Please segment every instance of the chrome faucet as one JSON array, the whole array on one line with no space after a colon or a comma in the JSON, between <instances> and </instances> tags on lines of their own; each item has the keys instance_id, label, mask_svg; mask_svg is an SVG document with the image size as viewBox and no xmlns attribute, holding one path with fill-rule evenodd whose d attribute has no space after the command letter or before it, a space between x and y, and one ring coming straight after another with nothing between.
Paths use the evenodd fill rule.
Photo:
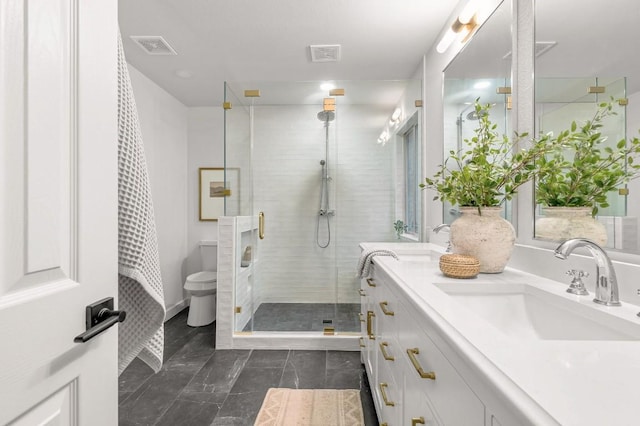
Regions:
<instances>
[{"instance_id":1,"label":"chrome faucet","mask_svg":"<svg viewBox=\"0 0 640 426\"><path fill-rule=\"evenodd\" d=\"M450 232L450 225L448 224L441 224L433 228L433 232L437 234L441 231L445 229L449 230ZM448 240L447 243L446 253L450 253L452 250L452 248L450 240Z\"/></svg>"},{"instance_id":2,"label":"chrome faucet","mask_svg":"<svg viewBox=\"0 0 640 426\"><path fill-rule=\"evenodd\" d=\"M591 240L583 238L573 238L563 242L555 249L555 257L566 260L575 248L581 247L585 247L591 254L596 262L596 285L594 302L608 306L620 306L618 286L615 271L611 261L607 254L598 244Z\"/></svg>"}]
</instances>

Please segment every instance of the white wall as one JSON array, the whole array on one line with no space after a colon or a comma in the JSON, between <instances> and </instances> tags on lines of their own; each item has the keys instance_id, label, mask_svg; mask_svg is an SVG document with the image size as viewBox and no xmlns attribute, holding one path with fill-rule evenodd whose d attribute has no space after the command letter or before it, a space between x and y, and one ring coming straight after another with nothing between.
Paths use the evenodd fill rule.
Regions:
<instances>
[{"instance_id":1,"label":"white wall","mask_svg":"<svg viewBox=\"0 0 640 426\"><path fill-rule=\"evenodd\" d=\"M187 257L184 270L184 276L201 270L201 261L198 242L202 240L218 240L218 222L199 222L199 196L198 192L199 184L199 167L220 168L224 167L224 115L222 107L195 107L188 110L188 152L186 192L187 196L187 209L185 222L187 227Z\"/></svg>"},{"instance_id":2,"label":"white wall","mask_svg":"<svg viewBox=\"0 0 640 426\"><path fill-rule=\"evenodd\" d=\"M158 237L160 263L167 314L167 319L178 312L184 305L183 284L184 280L183 265L187 252L187 158L188 136L188 108L166 92L132 66L128 66L139 116L152 193Z\"/></svg>"}]
</instances>

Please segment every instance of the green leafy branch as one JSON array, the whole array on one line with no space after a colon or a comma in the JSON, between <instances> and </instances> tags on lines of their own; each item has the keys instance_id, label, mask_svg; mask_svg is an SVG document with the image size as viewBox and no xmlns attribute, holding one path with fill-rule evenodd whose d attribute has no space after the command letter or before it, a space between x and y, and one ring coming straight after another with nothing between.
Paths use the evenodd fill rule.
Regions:
<instances>
[{"instance_id":1,"label":"green leafy branch","mask_svg":"<svg viewBox=\"0 0 640 426\"><path fill-rule=\"evenodd\" d=\"M554 147L547 156L538 159L537 166L536 202L545 206L592 207L592 215L596 215L599 208L608 208L607 194L637 177L640 172L640 165L633 162L640 153L640 140L636 137L627 141L623 139L617 142L614 147L603 145L607 139L601 132L604 118L617 114L613 109L613 98L611 102L601 103L592 119L579 126L573 120L569 130L561 131L556 138L550 132L537 141Z\"/></svg>"},{"instance_id":2,"label":"green leafy branch","mask_svg":"<svg viewBox=\"0 0 640 426\"><path fill-rule=\"evenodd\" d=\"M450 150L448 157L433 177L426 179L419 187L437 191L434 200L448 201L455 205L478 207L481 214L481 207L498 206L513 198L520 186L533 179L535 172L535 163L549 152L553 141L549 139L541 139L528 148L520 148L521 142L528 134L515 135L513 142L505 135L499 136L496 125L489 118L490 104L481 104L476 98L475 112L479 118L478 128L474 130L474 136L470 139L465 139L466 148L459 151Z\"/></svg>"}]
</instances>

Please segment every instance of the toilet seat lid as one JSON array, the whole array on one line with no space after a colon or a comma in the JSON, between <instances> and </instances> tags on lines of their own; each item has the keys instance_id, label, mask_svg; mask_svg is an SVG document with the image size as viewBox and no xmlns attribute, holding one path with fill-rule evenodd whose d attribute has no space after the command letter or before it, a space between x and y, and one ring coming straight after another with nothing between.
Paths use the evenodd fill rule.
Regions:
<instances>
[{"instance_id":1,"label":"toilet seat lid","mask_svg":"<svg viewBox=\"0 0 640 426\"><path fill-rule=\"evenodd\" d=\"M187 281L196 282L194 283L211 282L216 282L217 278L217 272L211 271L201 271L203 272L198 272L190 275L187 277Z\"/></svg>"}]
</instances>

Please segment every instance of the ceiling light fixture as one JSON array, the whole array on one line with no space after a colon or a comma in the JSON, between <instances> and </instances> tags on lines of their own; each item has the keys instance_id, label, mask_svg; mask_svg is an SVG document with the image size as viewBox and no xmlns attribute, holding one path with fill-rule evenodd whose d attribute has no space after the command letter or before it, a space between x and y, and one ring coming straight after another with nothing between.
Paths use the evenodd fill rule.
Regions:
<instances>
[{"instance_id":1,"label":"ceiling light fixture","mask_svg":"<svg viewBox=\"0 0 640 426\"><path fill-rule=\"evenodd\" d=\"M329 91L335 88L335 86L334 84L329 82L325 82L320 85L320 89L323 91Z\"/></svg>"}]
</instances>

